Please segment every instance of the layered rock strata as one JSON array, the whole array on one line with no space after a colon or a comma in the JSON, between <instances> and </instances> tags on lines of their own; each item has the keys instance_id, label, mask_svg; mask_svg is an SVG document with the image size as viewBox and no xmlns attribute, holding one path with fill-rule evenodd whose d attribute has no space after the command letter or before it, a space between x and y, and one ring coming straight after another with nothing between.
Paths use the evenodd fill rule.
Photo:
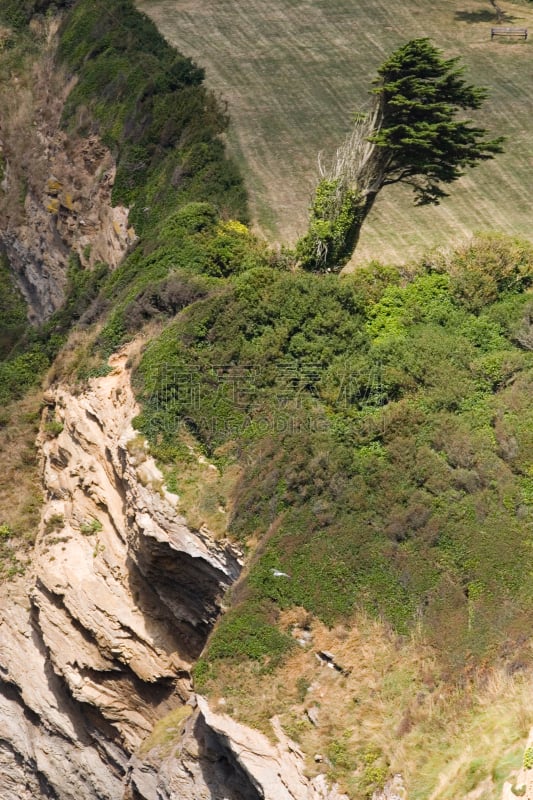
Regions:
<instances>
[{"instance_id":1,"label":"layered rock strata","mask_svg":"<svg viewBox=\"0 0 533 800\"><path fill-rule=\"evenodd\" d=\"M194 709L183 724L181 735L170 747L154 747L140 763L134 758L130 765L128 780L138 800L151 800L158 797L186 800L348 800L347 797L328 785L323 774L310 781L305 775L305 759L297 745L286 737L276 719L272 721L277 740L275 745L261 733L236 722L229 716L213 712L204 697L197 696L191 700Z\"/></svg>"},{"instance_id":2,"label":"layered rock strata","mask_svg":"<svg viewBox=\"0 0 533 800\"><path fill-rule=\"evenodd\" d=\"M60 385L47 393L40 441L45 506L31 574L0 589L0 795L3 800L309 800L347 800L326 785L323 775L311 782L305 775L303 755L273 720L278 743L210 709L206 700L193 694L189 674L221 609L222 594L238 577L242 564L239 552L227 541L216 541L205 527L193 531L177 508L179 499L165 490L162 475L130 423L138 412L130 381L127 350L110 358L111 373L92 380L84 391L75 393Z\"/></svg>"},{"instance_id":3,"label":"layered rock strata","mask_svg":"<svg viewBox=\"0 0 533 800\"><path fill-rule=\"evenodd\" d=\"M62 387L48 393L41 443L46 504L34 561L34 575L2 589L0 637L0 717L2 724L0 755L0 796L10 800L28 783L28 796L111 800L122 799L127 761L161 716L184 704L190 696L190 671L219 612L221 595L240 573L239 554L226 542L216 543L204 532L190 530L176 508L176 498L163 490L160 472L148 455L129 455L128 444L135 436L130 422L137 412L123 353L111 360L112 374L92 381L90 388L76 396Z\"/></svg>"}]
</instances>

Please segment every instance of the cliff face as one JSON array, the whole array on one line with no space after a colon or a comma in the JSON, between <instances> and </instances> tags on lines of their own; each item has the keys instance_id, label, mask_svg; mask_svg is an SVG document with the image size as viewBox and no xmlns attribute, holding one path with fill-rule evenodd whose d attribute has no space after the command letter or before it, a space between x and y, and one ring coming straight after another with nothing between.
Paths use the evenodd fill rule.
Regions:
<instances>
[{"instance_id":1,"label":"cliff face","mask_svg":"<svg viewBox=\"0 0 533 800\"><path fill-rule=\"evenodd\" d=\"M0 248L6 253L15 276L29 306L31 322L41 323L63 303L69 257L75 253L85 268L104 261L112 268L118 264L136 236L128 225L128 209L111 206L111 194L116 168L111 154L94 132L83 138L71 137L61 129L61 114L74 81L56 64L54 59L56 23L50 22L44 29L44 23L35 23L34 35L40 38L47 37L40 56L29 69L30 74L15 78L16 85L6 81L1 92L2 114L0 133Z\"/></svg>"},{"instance_id":2,"label":"cliff face","mask_svg":"<svg viewBox=\"0 0 533 800\"><path fill-rule=\"evenodd\" d=\"M41 442L45 507L34 563L34 574L25 582L5 589L1 634L2 705L5 718L12 721L4 738L7 764L0 768L1 796L17 796L25 774L32 775L59 797L121 798L126 762L161 715L184 703L190 695L189 670L218 614L220 596L240 572L238 555L227 543L214 543L205 535L189 529L174 507L175 499L161 490L159 471L148 456L129 456L128 443L135 435L130 425L136 409L123 354L112 360L113 372L76 397L62 387L47 395L46 426L53 416L56 435L43 434ZM15 764L19 777L12 781Z\"/></svg>"},{"instance_id":3,"label":"cliff face","mask_svg":"<svg viewBox=\"0 0 533 800\"><path fill-rule=\"evenodd\" d=\"M196 708L184 723L179 741L171 748L155 747L143 763L132 759L128 782L142 800L161 797L191 800L209 800L213 798L229 800L349 800L328 784L322 775L310 781L304 774L304 757L297 745L287 739L277 721L272 720L278 743L273 744L262 734L237 723L228 716L214 713L204 698L198 696L191 702Z\"/></svg>"},{"instance_id":4,"label":"cliff face","mask_svg":"<svg viewBox=\"0 0 533 800\"><path fill-rule=\"evenodd\" d=\"M303 774L304 759L282 736L276 748L263 736L211 711L204 700L193 695L190 672L221 609L221 598L243 568L240 553L228 542L215 540L205 525L192 530L177 509L179 498L164 490L163 477L130 423L138 412L130 382L129 357L136 344L110 358L111 373L96 379L81 393L59 384L46 394L38 443L45 503L31 567L24 576L0 586L0 796L5 800L158 800L216 798L230 800L318 800L326 795L324 786L309 783ZM73 252L87 269L101 260L115 268L135 239L125 208L110 206L116 169L114 159L90 126L83 137L69 135L60 128L61 115L73 82L54 62L55 23L35 22L34 34L40 42L40 55L30 70L3 84L0 138L0 245L28 303L31 322L41 323L63 303L69 260Z\"/></svg>"},{"instance_id":5,"label":"cliff face","mask_svg":"<svg viewBox=\"0 0 533 800\"><path fill-rule=\"evenodd\" d=\"M214 541L206 530L191 530L176 509L177 497L165 491L158 468L138 440L130 423L137 410L127 370L128 352L123 351L109 360L113 371L76 396L62 385L47 394L39 445L42 455L43 484L46 497L32 574L2 588L0 638L0 717L3 731L0 747L0 795L6 800L53 797L62 800L156 800L216 798L231 800L316 800L334 797L320 781L312 783L305 778L303 756L278 728L279 745L211 710L204 699L193 696L189 673L220 610L221 595L239 575L241 564L238 552L226 541Z\"/></svg>"}]
</instances>

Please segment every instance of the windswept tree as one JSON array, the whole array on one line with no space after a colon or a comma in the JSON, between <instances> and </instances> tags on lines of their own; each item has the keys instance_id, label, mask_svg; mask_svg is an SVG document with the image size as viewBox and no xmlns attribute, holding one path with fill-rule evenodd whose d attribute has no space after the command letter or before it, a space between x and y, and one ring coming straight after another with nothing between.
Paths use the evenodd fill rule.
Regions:
<instances>
[{"instance_id":1,"label":"windswept tree","mask_svg":"<svg viewBox=\"0 0 533 800\"><path fill-rule=\"evenodd\" d=\"M311 209L309 230L297 243L296 252L301 266L312 271L338 270L351 258L358 241L361 228L379 193L386 186L401 182L413 187L416 205L437 204L447 195L442 186L457 180L467 167L472 167L502 151L503 138L487 139L485 129L457 116L462 110L479 108L486 97L486 89L467 84L463 77L464 67L458 66L458 58L444 59L441 52L426 37L411 41L394 52L379 68L370 113L357 117L350 133L327 168L320 162L320 178Z\"/></svg>"}]
</instances>

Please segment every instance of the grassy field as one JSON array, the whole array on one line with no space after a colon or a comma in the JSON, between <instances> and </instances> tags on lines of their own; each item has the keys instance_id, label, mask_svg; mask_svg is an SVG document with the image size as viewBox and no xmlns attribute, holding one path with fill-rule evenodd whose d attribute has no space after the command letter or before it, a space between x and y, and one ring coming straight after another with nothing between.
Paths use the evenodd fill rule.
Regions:
<instances>
[{"instance_id":1,"label":"grassy field","mask_svg":"<svg viewBox=\"0 0 533 800\"><path fill-rule=\"evenodd\" d=\"M233 0L138 0L138 7L149 14L171 42L206 68L208 82L228 103L233 122L229 137L231 149L245 171L255 222L272 239L290 243L305 230L308 206L317 173L317 153L332 153L349 128L351 114L367 102L370 84L377 67L394 48L413 37L428 36L450 56L460 56L468 68L468 79L490 88L490 97L476 120L495 133L508 136L505 154L469 173L452 191L452 196L439 208L414 209L409 190L386 189L366 225L357 255L358 263L373 257L400 263L432 247L451 244L472 231L492 229L532 238L530 188L533 178L533 125L529 111L533 105L533 86L530 77L533 41L490 39L490 28L495 18L486 0L464 0L460 3L443 0L406 0L401 3L355 0L250 0L246 4ZM533 4L506 1L503 5L512 25L533 27Z\"/></svg>"}]
</instances>

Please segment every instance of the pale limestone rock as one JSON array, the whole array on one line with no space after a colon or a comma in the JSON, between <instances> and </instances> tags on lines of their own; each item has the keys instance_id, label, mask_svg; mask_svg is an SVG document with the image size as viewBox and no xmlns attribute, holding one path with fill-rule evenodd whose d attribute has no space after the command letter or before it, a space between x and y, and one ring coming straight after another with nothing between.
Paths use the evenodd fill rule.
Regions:
<instances>
[{"instance_id":1,"label":"pale limestone rock","mask_svg":"<svg viewBox=\"0 0 533 800\"><path fill-rule=\"evenodd\" d=\"M251 787L256 791L256 795L249 794L265 800L333 800L348 800L346 796L339 793L336 787L330 787L323 775L311 780L305 776L305 761L301 749L285 735L278 720L274 718L271 722L278 741L274 745L261 732L251 729L236 722L229 716L213 712L204 697L197 696L198 713L207 729L218 738L218 745L242 772L247 778Z\"/></svg>"},{"instance_id":2,"label":"pale limestone rock","mask_svg":"<svg viewBox=\"0 0 533 800\"><path fill-rule=\"evenodd\" d=\"M198 708L206 724L228 748L239 765L249 777L251 783L258 791L258 796L268 800L307 800L313 796L309 794L309 783L304 774L304 761L300 751L293 751L292 755L287 752L286 740L283 746L272 744L261 732L253 730L237 723L228 716L213 712L204 698L197 696ZM276 733L280 738L281 728L277 727Z\"/></svg>"},{"instance_id":3,"label":"pale limestone rock","mask_svg":"<svg viewBox=\"0 0 533 800\"><path fill-rule=\"evenodd\" d=\"M312 796L313 800L348 800L347 796L339 791L335 786L331 787L323 774L321 774L312 779L311 784L314 794Z\"/></svg>"},{"instance_id":4,"label":"pale limestone rock","mask_svg":"<svg viewBox=\"0 0 533 800\"><path fill-rule=\"evenodd\" d=\"M190 692L189 672L219 611L220 596L240 572L239 556L228 544L211 542L205 535L191 531L164 494L140 483L135 465L126 445L132 435L131 420L138 412L126 367L128 352L111 358L112 374L92 381L87 391L75 396L62 386L47 394L48 414L64 425L57 437L42 434L40 441L46 497L42 529L37 541L33 576L4 590L0 631L0 719L4 747L0 749L0 796L9 800L16 795L26 800L21 788L27 785L32 799L51 796L64 800L120 800L127 797L126 763L159 718L186 700Z\"/></svg>"},{"instance_id":5,"label":"pale limestone rock","mask_svg":"<svg viewBox=\"0 0 533 800\"><path fill-rule=\"evenodd\" d=\"M196 695L196 710L186 721L182 736L166 748L156 747L144 757L143 761L132 759L128 781L142 800L157 798L171 800L349 800L335 788L329 786L323 774L310 781L304 774L304 757L297 745L285 736L278 721L274 719L273 724L278 744L273 744L261 733L236 722L226 715L214 713L204 698Z\"/></svg>"},{"instance_id":6,"label":"pale limestone rock","mask_svg":"<svg viewBox=\"0 0 533 800\"><path fill-rule=\"evenodd\" d=\"M391 779L386 782L385 786L380 790L373 793L372 800L407 800L407 795L403 779L400 774L396 774Z\"/></svg>"},{"instance_id":7,"label":"pale limestone rock","mask_svg":"<svg viewBox=\"0 0 533 800\"><path fill-rule=\"evenodd\" d=\"M1 588L0 606L3 610L0 620L0 712L2 745L0 749L0 794L2 800L31 799L50 795L40 793L48 787L62 786L61 800L119 800L122 795L122 774L126 765L126 755L110 741L106 743L106 753L103 759L80 708L72 702L67 692L51 669L39 632L32 623L31 610L24 598L24 586L20 583Z\"/></svg>"},{"instance_id":8,"label":"pale limestone rock","mask_svg":"<svg viewBox=\"0 0 533 800\"><path fill-rule=\"evenodd\" d=\"M141 460L129 455L128 444L134 435L130 422L137 412L124 352L111 358L112 373L92 381L88 389L76 396L61 386L48 393L46 415L62 423L62 431L55 437L43 433L40 440L46 501L34 562L35 574L4 589L0 626L0 719L3 745L0 749L0 796L9 800L133 800L346 800L335 787L329 787L324 776L307 779L303 754L273 719L277 743L213 710L201 696L191 703L193 710L170 742L145 752L144 740L158 720L186 701L190 694L189 669L198 656L210 627L219 613L221 595L239 574L240 556L228 543L211 541L207 532L189 529L161 487L162 476L146 452ZM149 482L139 480L140 465L151 478Z\"/></svg>"}]
</instances>

